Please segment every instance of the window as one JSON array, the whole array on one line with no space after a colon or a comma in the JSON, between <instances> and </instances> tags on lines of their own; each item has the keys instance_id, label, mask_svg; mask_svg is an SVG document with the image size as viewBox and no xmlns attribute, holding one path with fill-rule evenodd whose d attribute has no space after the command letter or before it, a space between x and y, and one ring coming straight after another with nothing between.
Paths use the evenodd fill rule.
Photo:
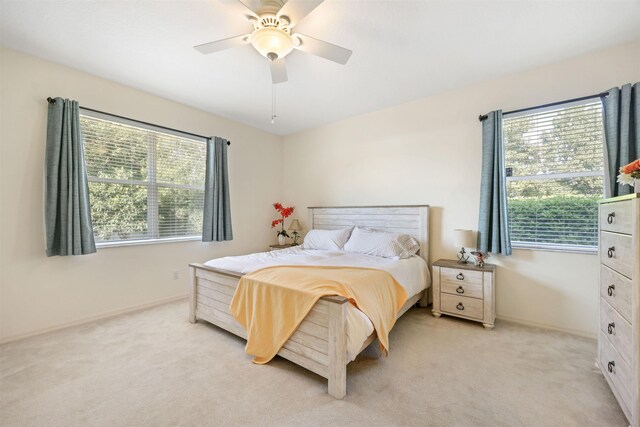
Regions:
<instances>
[{"instance_id":1,"label":"window","mask_svg":"<svg viewBox=\"0 0 640 427\"><path fill-rule=\"evenodd\" d=\"M98 244L104 246L116 243L141 243L151 241L167 241L201 237L205 173L206 140L107 115L81 110L80 122L82 130L89 187L94 234Z\"/></svg>"},{"instance_id":2,"label":"window","mask_svg":"<svg viewBox=\"0 0 640 427\"><path fill-rule=\"evenodd\" d=\"M510 232L513 247L550 249L591 252L597 250L598 237L597 233L598 213L597 200L604 196L604 171L602 113L600 100L589 101L530 111L519 115L505 116L503 122L505 149L505 163L507 170L507 193Z\"/></svg>"}]
</instances>

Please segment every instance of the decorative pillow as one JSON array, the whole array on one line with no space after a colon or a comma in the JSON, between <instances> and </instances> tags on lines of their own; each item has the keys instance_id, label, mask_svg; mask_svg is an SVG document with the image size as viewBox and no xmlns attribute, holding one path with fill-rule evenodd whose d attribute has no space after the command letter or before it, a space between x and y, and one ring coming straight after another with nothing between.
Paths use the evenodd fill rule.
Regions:
<instances>
[{"instance_id":1,"label":"decorative pillow","mask_svg":"<svg viewBox=\"0 0 640 427\"><path fill-rule=\"evenodd\" d=\"M306 235L304 239L303 248L306 249L329 250L342 250L345 244L348 240L354 227L336 230L331 230L311 229Z\"/></svg>"},{"instance_id":2,"label":"decorative pillow","mask_svg":"<svg viewBox=\"0 0 640 427\"><path fill-rule=\"evenodd\" d=\"M344 246L345 251L365 254L388 258L408 258L417 253L420 248L419 243L412 236L405 234L398 234L356 227L351 234L351 236Z\"/></svg>"}]
</instances>

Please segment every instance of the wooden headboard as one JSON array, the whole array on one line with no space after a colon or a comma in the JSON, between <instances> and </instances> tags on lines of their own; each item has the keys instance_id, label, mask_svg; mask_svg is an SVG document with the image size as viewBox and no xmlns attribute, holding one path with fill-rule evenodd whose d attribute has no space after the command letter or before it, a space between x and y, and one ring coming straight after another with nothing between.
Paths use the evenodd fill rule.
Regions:
<instances>
[{"instance_id":1,"label":"wooden headboard","mask_svg":"<svg viewBox=\"0 0 640 427\"><path fill-rule=\"evenodd\" d=\"M309 207L309 216L308 227L315 229L338 229L353 226L359 226L388 232L409 234L418 240L420 244L420 250L419 255L429 263L429 205L408 205L406 206L356 206L334 207Z\"/></svg>"}]
</instances>

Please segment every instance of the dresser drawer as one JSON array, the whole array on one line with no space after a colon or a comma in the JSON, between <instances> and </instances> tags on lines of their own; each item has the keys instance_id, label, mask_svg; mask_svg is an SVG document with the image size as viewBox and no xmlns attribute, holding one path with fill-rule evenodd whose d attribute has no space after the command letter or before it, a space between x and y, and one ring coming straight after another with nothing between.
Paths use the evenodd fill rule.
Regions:
<instances>
[{"instance_id":1,"label":"dresser drawer","mask_svg":"<svg viewBox=\"0 0 640 427\"><path fill-rule=\"evenodd\" d=\"M632 407L631 404L632 373L630 368L611 344L602 332L598 341L599 353L598 359L601 369L609 380L618 395L622 400L621 404L625 405L627 410Z\"/></svg>"},{"instance_id":2,"label":"dresser drawer","mask_svg":"<svg viewBox=\"0 0 640 427\"><path fill-rule=\"evenodd\" d=\"M600 232L600 258L602 263L629 278L632 278L632 274L635 262L636 262L633 249L632 236L628 235L618 234L606 232Z\"/></svg>"},{"instance_id":3,"label":"dresser drawer","mask_svg":"<svg viewBox=\"0 0 640 427\"><path fill-rule=\"evenodd\" d=\"M624 276L601 264L600 269L600 292L601 298L607 302L612 307L618 311L627 321L631 322L632 318L632 296L633 294L632 281Z\"/></svg>"},{"instance_id":4,"label":"dresser drawer","mask_svg":"<svg viewBox=\"0 0 640 427\"><path fill-rule=\"evenodd\" d=\"M483 320L483 310L484 300L473 298L442 293L441 296L441 311L447 313L471 318L479 320Z\"/></svg>"},{"instance_id":5,"label":"dresser drawer","mask_svg":"<svg viewBox=\"0 0 640 427\"><path fill-rule=\"evenodd\" d=\"M632 326L615 310L603 300L601 300L600 315L600 326L601 332L607 336L612 344L627 364L632 365Z\"/></svg>"},{"instance_id":6,"label":"dresser drawer","mask_svg":"<svg viewBox=\"0 0 640 427\"><path fill-rule=\"evenodd\" d=\"M455 295L465 296L473 298L483 298L483 287L482 285L466 283L455 283L448 281L446 281L441 283L441 291L444 293Z\"/></svg>"},{"instance_id":7,"label":"dresser drawer","mask_svg":"<svg viewBox=\"0 0 640 427\"><path fill-rule=\"evenodd\" d=\"M482 285L483 272L479 271L467 270L447 268L443 267L441 270L441 280L443 283L446 282L458 284L469 284Z\"/></svg>"},{"instance_id":8,"label":"dresser drawer","mask_svg":"<svg viewBox=\"0 0 640 427\"><path fill-rule=\"evenodd\" d=\"M600 222L599 222L601 230L610 231L621 233L632 234L633 210L632 202L626 201L619 202L601 204L600 209Z\"/></svg>"}]
</instances>

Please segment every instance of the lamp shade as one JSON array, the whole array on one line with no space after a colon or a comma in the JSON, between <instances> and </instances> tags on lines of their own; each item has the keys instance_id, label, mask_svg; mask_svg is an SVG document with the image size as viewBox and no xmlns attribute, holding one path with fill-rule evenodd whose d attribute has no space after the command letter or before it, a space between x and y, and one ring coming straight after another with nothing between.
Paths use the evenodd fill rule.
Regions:
<instances>
[{"instance_id":1,"label":"lamp shade","mask_svg":"<svg viewBox=\"0 0 640 427\"><path fill-rule=\"evenodd\" d=\"M288 230L295 231L301 231L302 229L298 219L292 219L292 220L288 228Z\"/></svg>"},{"instance_id":2,"label":"lamp shade","mask_svg":"<svg viewBox=\"0 0 640 427\"><path fill-rule=\"evenodd\" d=\"M454 229L454 247L459 248L476 248L476 243L473 237L473 230L458 229Z\"/></svg>"}]
</instances>

